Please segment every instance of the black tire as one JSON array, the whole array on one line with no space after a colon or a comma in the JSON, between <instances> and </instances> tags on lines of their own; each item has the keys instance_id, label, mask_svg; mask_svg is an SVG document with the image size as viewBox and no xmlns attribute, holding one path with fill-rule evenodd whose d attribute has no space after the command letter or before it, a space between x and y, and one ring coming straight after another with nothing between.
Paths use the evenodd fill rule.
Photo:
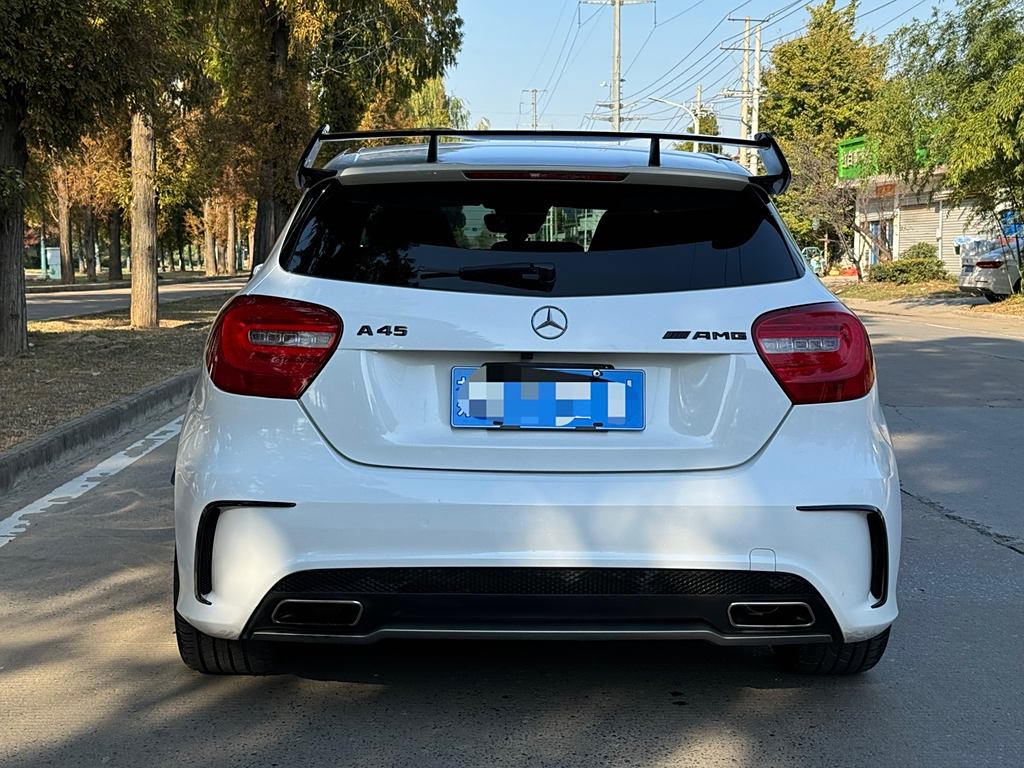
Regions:
<instances>
[{"instance_id":1,"label":"black tire","mask_svg":"<svg viewBox=\"0 0 1024 768\"><path fill-rule=\"evenodd\" d=\"M206 674L237 675L262 675L274 673L276 667L274 650L271 644L256 641L228 640L208 636L191 625L177 612L176 605L179 592L179 582L177 561L175 556L173 586L175 631L179 653L184 664L193 670Z\"/></svg>"},{"instance_id":2,"label":"black tire","mask_svg":"<svg viewBox=\"0 0 1024 768\"><path fill-rule=\"evenodd\" d=\"M987 301L991 303L997 303L1003 301L1009 297L1008 295L996 294L991 292L987 292L983 294Z\"/></svg>"},{"instance_id":3,"label":"black tire","mask_svg":"<svg viewBox=\"0 0 1024 768\"><path fill-rule=\"evenodd\" d=\"M890 634L890 627L869 640L850 643L837 642L828 644L788 645L772 647L777 659L786 670L803 674L834 675L857 674L871 669L880 661L886 649Z\"/></svg>"}]
</instances>

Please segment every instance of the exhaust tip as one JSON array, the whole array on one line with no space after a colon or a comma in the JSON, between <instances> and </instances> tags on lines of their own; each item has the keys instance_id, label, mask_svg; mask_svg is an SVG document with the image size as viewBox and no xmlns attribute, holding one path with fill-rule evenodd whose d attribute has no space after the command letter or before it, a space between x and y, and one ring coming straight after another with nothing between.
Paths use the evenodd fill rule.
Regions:
<instances>
[{"instance_id":1,"label":"exhaust tip","mask_svg":"<svg viewBox=\"0 0 1024 768\"><path fill-rule=\"evenodd\" d=\"M799 629L811 627L815 621L813 611L806 602L739 602L730 604L728 611L729 622L737 629Z\"/></svg>"},{"instance_id":2,"label":"exhaust tip","mask_svg":"<svg viewBox=\"0 0 1024 768\"><path fill-rule=\"evenodd\" d=\"M351 627L358 623L363 613L362 602L350 600L284 599L277 603L271 616L271 621L278 625L294 627Z\"/></svg>"}]
</instances>

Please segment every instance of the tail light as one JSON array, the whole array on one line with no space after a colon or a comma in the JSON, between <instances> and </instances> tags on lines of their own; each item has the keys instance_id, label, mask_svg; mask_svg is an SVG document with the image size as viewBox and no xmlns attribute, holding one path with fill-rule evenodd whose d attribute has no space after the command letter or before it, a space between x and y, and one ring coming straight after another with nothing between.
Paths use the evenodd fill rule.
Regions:
<instances>
[{"instance_id":1,"label":"tail light","mask_svg":"<svg viewBox=\"0 0 1024 768\"><path fill-rule=\"evenodd\" d=\"M841 304L833 302L798 307L771 312L760 316L753 325L753 335L759 354L794 404L841 402L860 398L869 392L874 382L874 363L868 336L860 320Z\"/></svg>"},{"instance_id":2,"label":"tail light","mask_svg":"<svg viewBox=\"0 0 1024 768\"><path fill-rule=\"evenodd\" d=\"M981 268L999 268L1003 266L1004 262L1000 260L986 260L982 261L976 261L976 267Z\"/></svg>"},{"instance_id":3,"label":"tail light","mask_svg":"<svg viewBox=\"0 0 1024 768\"><path fill-rule=\"evenodd\" d=\"M296 398L300 396L330 358L343 332L343 321L334 311L326 307L297 300L255 295L246 295L235 298L222 310L213 327L206 351L206 364L213 383L219 388L229 393L275 398Z\"/></svg>"}]
</instances>

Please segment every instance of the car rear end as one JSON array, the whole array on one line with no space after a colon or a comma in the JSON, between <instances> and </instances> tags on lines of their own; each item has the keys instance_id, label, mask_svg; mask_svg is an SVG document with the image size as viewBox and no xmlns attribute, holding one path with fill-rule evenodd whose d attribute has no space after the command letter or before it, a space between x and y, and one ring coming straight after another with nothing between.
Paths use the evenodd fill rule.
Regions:
<instances>
[{"instance_id":1,"label":"car rear end","mask_svg":"<svg viewBox=\"0 0 1024 768\"><path fill-rule=\"evenodd\" d=\"M961 292L993 299L1004 298L1019 290L1020 272L1012 246L1008 245L992 249L961 248L961 270L957 281Z\"/></svg>"},{"instance_id":2,"label":"car rear end","mask_svg":"<svg viewBox=\"0 0 1024 768\"><path fill-rule=\"evenodd\" d=\"M266 267L223 311L212 333L204 371L183 428L176 469L178 612L191 628L224 641L306 640L364 644L388 637L699 638L722 644L841 648L882 636L896 616L895 587L900 534L898 477L877 394L865 328L807 271L763 190L733 163L706 155L667 156L656 169L626 148L535 144L445 147L429 165L413 159L418 147L358 153L308 191Z\"/></svg>"}]
</instances>

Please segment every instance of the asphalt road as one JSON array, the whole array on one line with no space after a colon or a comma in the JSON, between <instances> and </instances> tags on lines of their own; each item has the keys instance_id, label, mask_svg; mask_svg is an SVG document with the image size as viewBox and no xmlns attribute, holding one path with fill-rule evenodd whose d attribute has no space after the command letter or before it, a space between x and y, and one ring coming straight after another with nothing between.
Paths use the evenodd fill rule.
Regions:
<instances>
[{"instance_id":1,"label":"asphalt road","mask_svg":"<svg viewBox=\"0 0 1024 768\"><path fill-rule=\"evenodd\" d=\"M627 766L1020 766L1024 749L1024 566L1019 458L1010 450L1024 432L1024 340L946 329L879 316L866 319L875 339L880 383L901 463L905 522L897 623L887 655L874 671L854 678L810 678L781 674L763 649L724 649L698 644L393 644L362 648L297 648L283 675L254 679L217 679L191 673L177 660L170 610L172 531L170 473L175 443L172 439L105 481L95 470L85 486L60 489L72 500L32 515L28 528L0 547L0 760L5 768L52 766ZM148 432L142 430L73 466L66 466L0 500L0 521ZM156 443L133 447L137 455Z\"/></svg>"},{"instance_id":2,"label":"asphalt road","mask_svg":"<svg viewBox=\"0 0 1024 768\"><path fill-rule=\"evenodd\" d=\"M27 295L28 320L42 320L101 313L128 308L130 303L131 288L113 288L102 290L90 290L44 293L32 293ZM161 304L187 299L235 292L243 286L248 278L196 283L179 283L159 286L158 293Z\"/></svg>"}]
</instances>

